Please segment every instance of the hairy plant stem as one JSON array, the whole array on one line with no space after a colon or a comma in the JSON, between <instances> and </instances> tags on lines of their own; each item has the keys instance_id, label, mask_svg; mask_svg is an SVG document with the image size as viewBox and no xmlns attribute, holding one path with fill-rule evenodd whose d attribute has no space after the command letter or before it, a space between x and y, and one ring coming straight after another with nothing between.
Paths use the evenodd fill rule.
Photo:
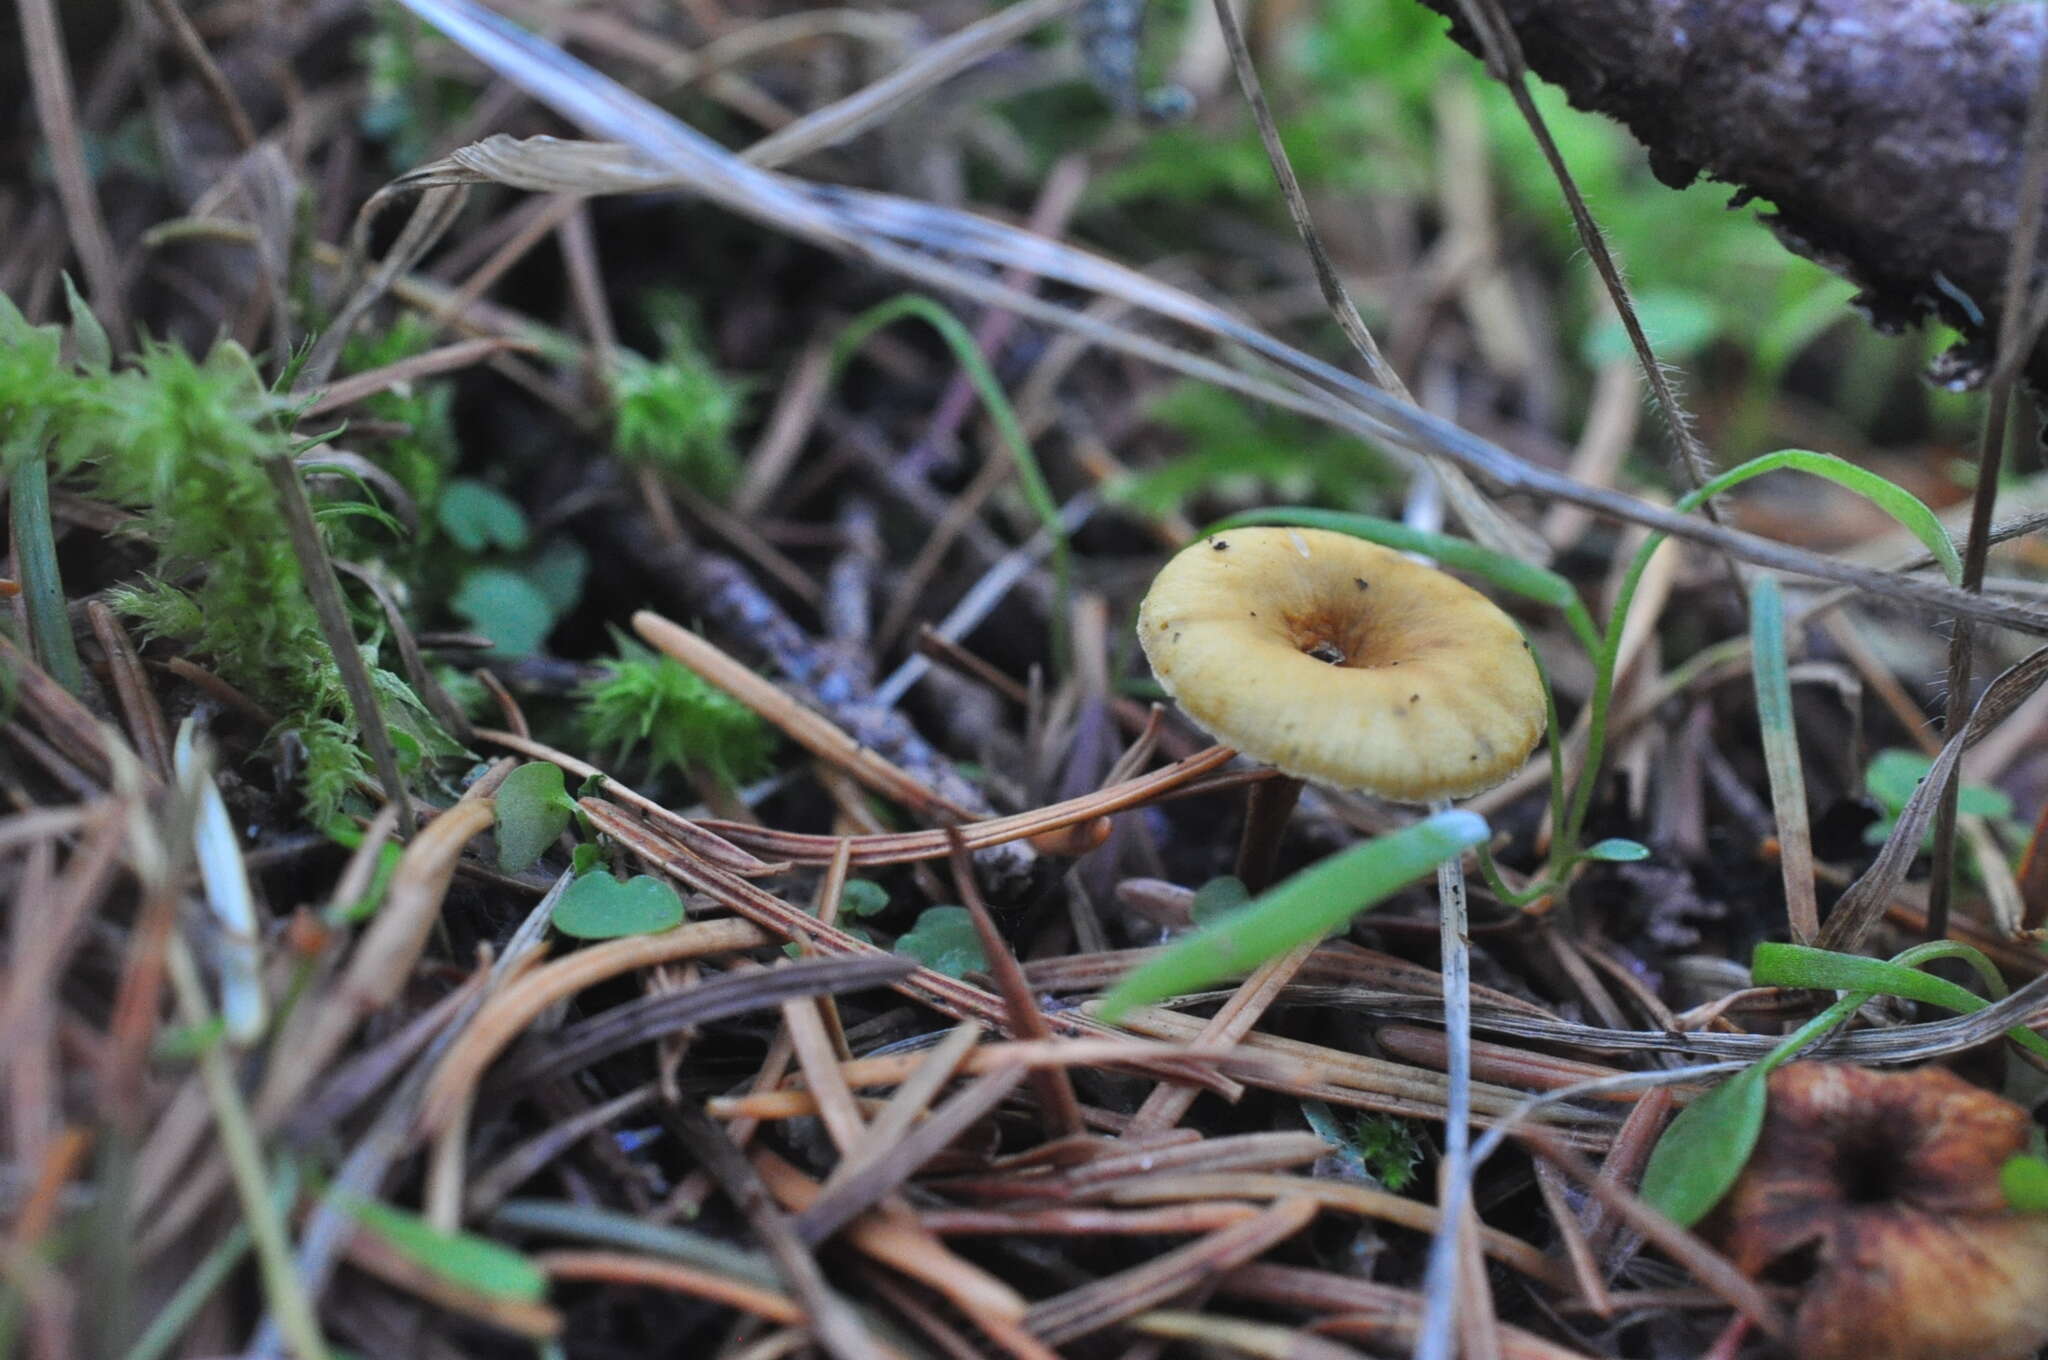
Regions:
<instances>
[{"instance_id":1,"label":"hairy plant stem","mask_svg":"<svg viewBox=\"0 0 2048 1360\"><path fill-rule=\"evenodd\" d=\"M376 766L387 799L397 805L399 836L410 836L414 822L396 752L377 702L372 678L357 646L338 578L322 540L296 466L289 456L266 457L264 467L278 494L305 583L364 741Z\"/></svg>"},{"instance_id":2,"label":"hairy plant stem","mask_svg":"<svg viewBox=\"0 0 2048 1360\"><path fill-rule=\"evenodd\" d=\"M27 611L32 654L47 673L74 696L83 696L84 677L70 625L56 555L51 522L47 463L39 450L17 460L11 470L9 504L11 533Z\"/></svg>"}]
</instances>

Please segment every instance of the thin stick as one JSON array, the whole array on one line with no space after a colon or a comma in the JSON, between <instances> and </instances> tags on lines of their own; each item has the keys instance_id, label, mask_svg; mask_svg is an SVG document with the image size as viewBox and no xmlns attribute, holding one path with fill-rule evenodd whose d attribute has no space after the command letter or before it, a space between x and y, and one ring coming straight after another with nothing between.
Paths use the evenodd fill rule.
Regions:
<instances>
[{"instance_id":1,"label":"thin stick","mask_svg":"<svg viewBox=\"0 0 2048 1360\"><path fill-rule=\"evenodd\" d=\"M1987 396L1969 530L1964 549L1961 589L1981 593L1990 542L1989 534L2007 439L2007 425L2017 367L2016 356L2023 343L2028 280L2033 272L2042 219L2042 199L2048 187L2048 48L2044 48L2030 105L2016 223L2007 270L1994 377ZM1960 782L1959 765L1946 779L1936 814L1927 912L1929 939L1945 939L1949 915ZM1974 627L1968 619L1956 618L1949 648L1944 735L1959 731L1969 715Z\"/></svg>"},{"instance_id":2,"label":"thin stick","mask_svg":"<svg viewBox=\"0 0 2048 1360\"><path fill-rule=\"evenodd\" d=\"M415 823L395 747L387 730L369 670L358 648L338 578L319 531L296 466L288 456L267 457L264 467L277 493L306 587L338 671L364 743L368 747L386 798L398 805L400 837L410 837Z\"/></svg>"}]
</instances>

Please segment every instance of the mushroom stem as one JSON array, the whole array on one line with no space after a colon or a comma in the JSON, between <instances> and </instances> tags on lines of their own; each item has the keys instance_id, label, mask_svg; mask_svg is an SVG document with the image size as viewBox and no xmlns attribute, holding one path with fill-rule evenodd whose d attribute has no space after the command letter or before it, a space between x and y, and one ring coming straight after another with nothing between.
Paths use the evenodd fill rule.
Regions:
<instances>
[{"instance_id":1,"label":"mushroom stem","mask_svg":"<svg viewBox=\"0 0 2048 1360\"><path fill-rule=\"evenodd\" d=\"M1284 826L1296 805L1303 786L1302 779L1282 775L1251 785L1247 794L1246 816L1236 858L1236 875L1252 896L1261 893L1273 883Z\"/></svg>"},{"instance_id":2,"label":"mushroom stem","mask_svg":"<svg viewBox=\"0 0 2048 1360\"><path fill-rule=\"evenodd\" d=\"M1441 971L1448 1056L1447 1111L1439 1180L1440 1226L1431 1247L1426 1273L1424 1323L1415 1360L1450 1360L1453 1353L1452 1333L1458 1282L1458 1241L1468 1189L1471 1051L1470 978L1468 919L1462 855L1453 855L1438 865ZM1430 804L1432 815L1449 810L1451 801L1441 798Z\"/></svg>"}]
</instances>

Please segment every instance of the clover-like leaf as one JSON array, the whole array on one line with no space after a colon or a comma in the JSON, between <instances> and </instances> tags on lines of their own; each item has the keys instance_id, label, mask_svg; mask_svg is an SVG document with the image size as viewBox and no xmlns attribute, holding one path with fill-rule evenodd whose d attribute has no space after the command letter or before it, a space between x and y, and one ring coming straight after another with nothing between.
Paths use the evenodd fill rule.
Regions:
<instances>
[{"instance_id":1,"label":"clover-like leaf","mask_svg":"<svg viewBox=\"0 0 2048 1360\"><path fill-rule=\"evenodd\" d=\"M682 921L686 910L676 890L664 881L643 874L623 882L600 870L575 879L563 893L550 920L556 930L576 938L598 940L655 933L672 928Z\"/></svg>"},{"instance_id":2,"label":"clover-like leaf","mask_svg":"<svg viewBox=\"0 0 2048 1360\"><path fill-rule=\"evenodd\" d=\"M852 878L847 880L841 892L839 910L842 917L866 918L875 916L887 908L890 901L889 892L879 884L867 879Z\"/></svg>"},{"instance_id":3,"label":"clover-like leaf","mask_svg":"<svg viewBox=\"0 0 2048 1360\"><path fill-rule=\"evenodd\" d=\"M458 478L447 485L435 506L436 520L455 544L466 552L479 553L491 548L514 551L524 548L529 540L527 519L518 504L501 492L478 481Z\"/></svg>"},{"instance_id":4,"label":"clover-like leaf","mask_svg":"<svg viewBox=\"0 0 2048 1360\"><path fill-rule=\"evenodd\" d=\"M911 930L898 937L894 952L912 957L927 967L955 978L987 968L987 960L970 913L963 906L933 906L922 912Z\"/></svg>"}]
</instances>

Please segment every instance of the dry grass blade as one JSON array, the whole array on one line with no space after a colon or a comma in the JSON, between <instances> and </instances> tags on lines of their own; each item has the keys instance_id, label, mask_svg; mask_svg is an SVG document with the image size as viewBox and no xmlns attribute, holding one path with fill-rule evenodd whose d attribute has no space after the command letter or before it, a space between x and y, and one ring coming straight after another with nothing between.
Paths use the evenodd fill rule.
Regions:
<instances>
[{"instance_id":1,"label":"dry grass blade","mask_svg":"<svg viewBox=\"0 0 2048 1360\"><path fill-rule=\"evenodd\" d=\"M680 1030L724 1018L778 1007L788 1000L884 986L895 981L914 966L910 959L880 958L801 960L765 970L748 968L672 991L641 997L564 1028L541 1045L507 1065L497 1079L510 1085L546 1081L595 1063L625 1049Z\"/></svg>"},{"instance_id":2,"label":"dry grass blade","mask_svg":"<svg viewBox=\"0 0 2048 1360\"><path fill-rule=\"evenodd\" d=\"M431 1133L444 1129L465 1103L485 1069L544 1009L606 979L661 963L758 947L771 941L760 929L740 920L716 920L683 925L657 935L636 936L606 942L537 969L493 997L465 1029L440 1062L423 1102L421 1126Z\"/></svg>"},{"instance_id":3,"label":"dry grass blade","mask_svg":"<svg viewBox=\"0 0 2048 1360\"><path fill-rule=\"evenodd\" d=\"M347 968L322 995L303 1003L308 1018L294 1032L290 1062L279 1065L280 1080L266 1087L257 1110L260 1122L278 1119L313 1077L327 1067L365 1017L391 1004L407 981L436 918L465 845L492 824L493 806L487 799L456 804L427 825L408 848L393 879L384 905L354 948Z\"/></svg>"},{"instance_id":4,"label":"dry grass blade","mask_svg":"<svg viewBox=\"0 0 2048 1360\"><path fill-rule=\"evenodd\" d=\"M1145 1204L1214 1199L1275 1199L1290 1195L1310 1195L1326 1211L1356 1215L1430 1234L1439 1231L1440 1215L1433 1205L1368 1186L1252 1172L1203 1172L1180 1174L1165 1170L1132 1177L1104 1188L1100 1197L1117 1204ZM1538 1248L1505 1232L1482 1226L1479 1239L1486 1253L1527 1276L1553 1285L1570 1286L1573 1278Z\"/></svg>"},{"instance_id":5,"label":"dry grass blade","mask_svg":"<svg viewBox=\"0 0 2048 1360\"><path fill-rule=\"evenodd\" d=\"M1032 1070L1021 1067L991 1072L975 1080L951 1100L936 1109L914 1131L862 1161L843 1163L833 1182L797 1219L797 1231L808 1243L822 1242L858 1215L890 1195L918 1169L979 1120L989 1115Z\"/></svg>"},{"instance_id":6,"label":"dry grass blade","mask_svg":"<svg viewBox=\"0 0 2048 1360\"><path fill-rule=\"evenodd\" d=\"M825 718L802 705L704 638L652 613L643 610L633 618L634 629L647 642L750 708L800 745L860 781L865 786L925 816L970 821L976 812L948 799L859 742Z\"/></svg>"},{"instance_id":7,"label":"dry grass blade","mask_svg":"<svg viewBox=\"0 0 2048 1360\"><path fill-rule=\"evenodd\" d=\"M315 417L357 403L377 394L437 375L458 371L505 352L533 352L537 347L527 340L508 337L485 337L458 342L348 377L328 385L301 410L302 418Z\"/></svg>"},{"instance_id":8,"label":"dry grass blade","mask_svg":"<svg viewBox=\"0 0 2048 1360\"><path fill-rule=\"evenodd\" d=\"M1289 1196L1251 1220L1217 1232L1134 1267L1033 1305L1023 1321L1031 1331L1055 1346L1080 1339L1200 1286L1217 1275L1247 1263L1308 1225L1317 1215L1316 1201L1305 1196Z\"/></svg>"},{"instance_id":9,"label":"dry grass blade","mask_svg":"<svg viewBox=\"0 0 2048 1360\"><path fill-rule=\"evenodd\" d=\"M816 1343L835 1360L879 1360L884 1352L850 1305L828 1285L817 1263L756 1172L717 1123L692 1106L671 1107L670 1122L689 1149L732 1200L769 1255L790 1294L801 1303Z\"/></svg>"},{"instance_id":10,"label":"dry grass blade","mask_svg":"<svg viewBox=\"0 0 2048 1360\"><path fill-rule=\"evenodd\" d=\"M1354 1360L1360 1353L1337 1343L1299 1330L1199 1312L1153 1311L1131 1319L1128 1325L1136 1330L1167 1339L1230 1349L1265 1360Z\"/></svg>"},{"instance_id":11,"label":"dry grass blade","mask_svg":"<svg viewBox=\"0 0 2048 1360\"><path fill-rule=\"evenodd\" d=\"M1260 1263L1241 1267L1227 1274L1218 1285L1222 1294L1311 1311L1317 1315L1316 1332L1324 1335L1353 1336L1385 1346L1405 1347L1411 1344L1420 1325L1422 1300L1411 1291L1325 1271ZM1501 1330L1502 1355L1508 1360L1586 1360L1582 1352L1564 1348L1526 1331L1505 1325Z\"/></svg>"}]
</instances>

